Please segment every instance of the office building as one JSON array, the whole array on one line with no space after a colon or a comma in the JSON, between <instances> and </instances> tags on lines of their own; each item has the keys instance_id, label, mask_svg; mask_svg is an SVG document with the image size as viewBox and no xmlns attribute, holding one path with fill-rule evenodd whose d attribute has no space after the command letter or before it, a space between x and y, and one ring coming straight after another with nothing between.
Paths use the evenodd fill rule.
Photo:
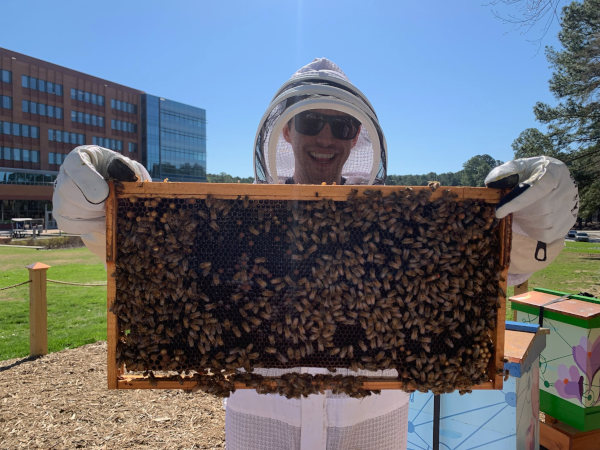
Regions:
<instances>
[{"instance_id":1,"label":"office building","mask_svg":"<svg viewBox=\"0 0 600 450\"><path fill-rule=\"evenodd\" d=\"M150 95L138 90L8 50L0 48L0 228L7 228L11 218L21 217L48 218L51 210L52 186L61 163L69 152L78 145L93 144L112 149L144 164L155 180L186 181L205 181L206 165L206 110Z\"/></svg>"}]
</instances>

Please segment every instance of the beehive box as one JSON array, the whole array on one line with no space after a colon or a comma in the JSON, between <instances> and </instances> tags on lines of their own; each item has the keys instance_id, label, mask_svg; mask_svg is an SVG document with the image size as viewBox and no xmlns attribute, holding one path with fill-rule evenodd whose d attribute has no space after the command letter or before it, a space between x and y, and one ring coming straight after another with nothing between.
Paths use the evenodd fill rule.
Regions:
<instances>
[{"instance_id":1,"label":"beehive box","mask_svg":"<svg viewBox=\"0 0 600 450\"><path fill-rule=\"evenodd\" d=\"M543 326L550 329L546 347L540 357L540 410L559 420L580 430L586 431L600 428L600 389L598 385L600 378L600 302L596 299L543 289L536 290L510 297L512 309L516 312L516 320L520 322L539 323L540 307L543 307Z\"/></svg>"},{"instance_id":2,"label":"beehive box","mask_svg":"<svg viewBox=\"0 0 600 450\"><path fill-rule=\"evenodd\" d=\"M358 397L385 388L441 392L501 387L505 286L510 237L509 219L496 221L493 208L500 198L500 191L482 188L462 188L266 185L183 183L124 183L112 186L107 205L108 324L108 374L109 388L199 388L224 396L234 389L253 388L260 392L276 392L292 397L330 389ZM319 367L317 375L290 373L296 367Z\"/></svg>"},{"instance_id":3,"label":"beehive box","mask_svg":"<svg viewBox=\"0 0 600 450\"><path fill-rule=\"evenodd\" d=\"M483 448L487 450L526 449L539 449L540 434L539 413L539 355L545 345L548 329L540 329L538 325L510 322L506 322L504 354L507 359L505 369L510 374L504 381L502 390L478 390L462 396L457 392L440 395L439 426L439 447L448 449L465 448ZM433 448L434 404L432 393L415 393L411 396L408 418L408 448Z\"/></svg>"}]
</instances>

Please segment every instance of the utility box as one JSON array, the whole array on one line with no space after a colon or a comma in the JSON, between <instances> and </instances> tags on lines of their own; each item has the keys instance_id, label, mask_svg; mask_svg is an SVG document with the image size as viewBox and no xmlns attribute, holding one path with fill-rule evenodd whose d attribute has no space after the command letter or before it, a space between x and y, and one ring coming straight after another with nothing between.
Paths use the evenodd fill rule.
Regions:
<instances>
[{"instance_id":1,"label":"utility box","mask_svg":"<svg viewBox=\"0 0 600 450\"><path fill-rule=\"evenodd\" d=\"M600 429L600 301L590 297L542 289L536 289L529 292L511 297L510 301L518 322L538 324L542 322L544 327L550 329L547 346L540 356L539 384L540 390L540 407L541 411L573 427L583 431ZM540 309L542 316L540 321Z\"/></svg>"}]
</instances>

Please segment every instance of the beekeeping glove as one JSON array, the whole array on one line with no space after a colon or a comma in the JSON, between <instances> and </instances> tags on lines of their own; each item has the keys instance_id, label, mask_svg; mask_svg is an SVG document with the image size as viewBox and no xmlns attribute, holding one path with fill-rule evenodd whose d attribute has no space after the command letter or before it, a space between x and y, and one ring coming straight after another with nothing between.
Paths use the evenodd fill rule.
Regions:
<instances>
[{"instance_id":1,"label":"beekeeping glove","mask_svg":"<svg viewBox=\"0 0 600 450\"><path fill-rule=\"evenodd\" d=\"M496 210L496 215L499 219L513 213L513 235L511 255L511 263L509 269L509 284L518 284L526 280L534 272L547 266L560 252L564 245L564 236L576 221L579 203L577 186L566 165L557 159L545 156L540 156L510 161L493 169L485 179L486 187L512 189L499 203Z\"/></svg>"},{"instance_id":2,"label":"beekeeping glove","mask_svg":"<svg viewBox=\"0 0 600 450\"><path fill-rule=\"evenodd\" d=\"M60 229L69 233L80 234L86 246L104 260L105 256L105 201L109 193L109 189L106 180L133 181L150 181L150 176L144 167L139 163L108 149L92 145L84 145L76 148L69 153L60 168L55 184L53 196L53 215Z\"/></svg>"}]
</instances>

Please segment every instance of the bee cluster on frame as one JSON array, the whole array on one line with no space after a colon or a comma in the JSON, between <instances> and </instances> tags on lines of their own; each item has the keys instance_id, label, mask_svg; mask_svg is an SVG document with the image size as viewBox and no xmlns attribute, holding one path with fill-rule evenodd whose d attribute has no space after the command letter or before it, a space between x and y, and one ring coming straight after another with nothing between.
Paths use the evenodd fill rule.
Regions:
<instances>
[{"instance_id":1,"label":"bee cluster on frame","mask_svg":"<svg viewBox=\"0 0 600 450\"><path fill-rule=\"evenodd\" d=\"M371 391L362 387L364 371L392 370L407 390L430 390L437 393L468 389L490 378L490 361L493 355L501 286L500 240L493 204L474 199L461 199L446 191L432 200L432 189L403 189L384 194L374 187L359 194L353 190L344 202L329 199L301 200L256 200L243 195L236 198L148 198L133 196L119 198L116 210L116 295L112 307L120 332L115 359L131 373L142 373L152 381L158 373L192 377L199 388L226 397L235 387L235 382L242 382L262 392L277 392L293 398L329 389L355 396L368 395ZM327 374L313 375L288 373L290 368L313 367L329 369ZM281 370L276 378L265 376L264 368Z\"/></svg>"}]
</instances>

